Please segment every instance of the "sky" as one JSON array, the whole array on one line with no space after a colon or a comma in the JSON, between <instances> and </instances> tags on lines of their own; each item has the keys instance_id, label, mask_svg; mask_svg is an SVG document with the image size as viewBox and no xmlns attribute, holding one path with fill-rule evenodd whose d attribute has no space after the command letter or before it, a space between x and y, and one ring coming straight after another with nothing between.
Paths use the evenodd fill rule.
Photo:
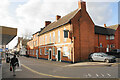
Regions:
<instances>
[{"instance_id":1,"label":"sky","mask_svg":"<svg viewBox=\"0 0 120 80\"><path fill-rule=\"evenodd\" d=\"M78 8L78 1L80 0L0 0L0 26L5 26L9 27L18 28L18 32L17 37L8 44L9 46L9 48L13 48L17 43L18 36L19 37L21 37L25 35L26 34L30 34L30 35L40 30L40 28L44 27L45 20L46 21L55 21L56 17L56 15L61 15L62 17L66 15L72 11L73 11ZM83 0L86 1L87 11L95 24L98 25L103 26L104 24L108 25L106 26L118 24L118 1L120 0Z\"/></svg>"}]
</instances>

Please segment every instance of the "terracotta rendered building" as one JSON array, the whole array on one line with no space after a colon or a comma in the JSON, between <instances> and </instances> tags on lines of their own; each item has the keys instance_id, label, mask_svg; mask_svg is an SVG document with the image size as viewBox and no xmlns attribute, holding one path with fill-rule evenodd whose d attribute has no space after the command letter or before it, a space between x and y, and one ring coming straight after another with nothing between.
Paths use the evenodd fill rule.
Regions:
<instances>
[{"instance_id":1,"label":"terracotta rendered building","mask_svg":"<svg viewBox=\"0 0 120 80\"><path fill-rule=\"evenodd\" d=\"M108 50L107 47L113 44L115 45L114 48L120 48L120 47L117 47L118 43L117 40L119 39L114 40L106 39L107 37L110 38L116 38L115 33L118 34L116 33L120 34L120 33L116 32L116 30L105 27L96 26L89 15L86 10L86 3L84 2L79 1L78 4L78 9L77 9L63 17L62 17L58 15L56 17L56 22L55 20L52 24L50 21L46 21L45 23L45 27L40 30L42 31L37 32L34 34L33 35L33 39L31 40L27 43L28 55L33 57L46 59L50 60L61 61L67 61L75 63L73 62L83 61L88 59L88 55L93 52L105 51Z\"/></svg>"}]
</instances>

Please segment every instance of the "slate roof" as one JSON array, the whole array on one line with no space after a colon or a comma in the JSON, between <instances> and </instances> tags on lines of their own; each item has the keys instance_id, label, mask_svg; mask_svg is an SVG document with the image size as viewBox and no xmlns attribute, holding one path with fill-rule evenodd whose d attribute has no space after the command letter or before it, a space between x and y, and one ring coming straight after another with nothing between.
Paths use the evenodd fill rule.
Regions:
<instances>
[{"instance_id":1,"label":"slate roof","mask_svg":"<svg viewBox=\"0 0 120 80\"><path fill-rule=\"evenodd\" d=\"M63 17L56 21L52 23L47 26L41 31L39 35L43 34L54 29L59 27L69 22L77 13L80 9L77 9L72 12Z\"/></svg>"},{"instance_id":2,"label":"slate roof","mask_svg":"<svg viewBox=\"0 0 120 80\"><path fill-rule=\"evenodd\" d=\"M114 35L116 30L108 28L103 27L96 25L95 26L95 34L108 35Z\"/></svg>"}]
</instances>

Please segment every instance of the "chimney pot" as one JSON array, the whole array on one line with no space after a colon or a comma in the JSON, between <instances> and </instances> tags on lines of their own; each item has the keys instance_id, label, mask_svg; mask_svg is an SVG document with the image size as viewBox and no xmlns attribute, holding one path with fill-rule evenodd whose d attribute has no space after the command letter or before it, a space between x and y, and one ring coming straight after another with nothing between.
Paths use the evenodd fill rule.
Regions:
<instances>
[{"instance_id":1,"label":"chimney pot","mask_svg":"<svg viewBox=\"0 0 120 80\"><path fill-rule=\"evenodd\" d=\"M78 8L82 10L84 10L82 9L86 10L86 3L87 2L80 0L78 2Z\"/></svg>"},{"instance_id":2,"label":"chimney pot","mask_svg":"<svg viewBox=\"0 0 120 80\"><path fill-rule=\"evenodd\" d=\"M52 21L45 21L45 27L49 25L51 22Z\"/></svg>"},{"instance_id":3,"label":"chimney pot","mask_svg":"<svg viewBox=\"0 0 120 80\"><path fill-rule=\"evenodd\" d=\"M56 15L56 21L60 19L62 17L60 15Z\"/></svg>"},{"instance_id":4,"label":"chimney pot","mask_svg":"<svg viewBox=\"0 0 120 80\"><path fill-rule=\"evenodd\" d=\"M107 27L105 23L104 26L105 27Z\"/></svg>"}]
</instances>

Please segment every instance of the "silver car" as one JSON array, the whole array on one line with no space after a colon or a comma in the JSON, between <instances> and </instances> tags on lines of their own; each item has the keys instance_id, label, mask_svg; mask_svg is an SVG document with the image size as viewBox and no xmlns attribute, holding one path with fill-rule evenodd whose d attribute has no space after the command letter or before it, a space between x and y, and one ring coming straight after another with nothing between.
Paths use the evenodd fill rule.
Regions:
<instances>
[{"instance_id":1,"label":"silver car","mask_svg":"<svg viewBox=\"0 0 120 80\"><path fill-rule=\"evenodd\" d=\"M108 63L111 62L115 62L116 61L116 57L114 56L110 56L105 53L101 52L99 53L93 53L89 55L89 60L92 61L103 61Z\"/></svg>"}]
</instances>

